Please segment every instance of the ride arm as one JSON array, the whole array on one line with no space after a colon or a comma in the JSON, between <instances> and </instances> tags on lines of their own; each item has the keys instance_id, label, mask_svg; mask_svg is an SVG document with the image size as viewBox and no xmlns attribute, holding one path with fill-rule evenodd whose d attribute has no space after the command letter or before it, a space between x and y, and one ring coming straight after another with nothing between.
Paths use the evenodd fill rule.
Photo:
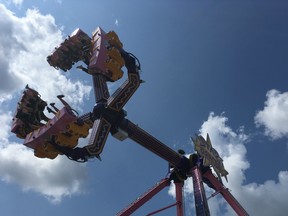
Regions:
<instances>
[{"instance_id":1,"label":"ride arm","mask_svg":"<svg viewBox=\"0 0 288 216\"><path fill-rule=\"evenodd\" d=\"M119 112L125 105L140 85L142 81L140 78L139 74L140 66L138 59L133 55L121 49L120 51L121 55L125 61L125 67L127 68L128 78L109 98L107 102L107 106L111 109ZM136 64L136 59L138 62L138 64Z\"/></svg>"},{"instance_id":2,"label":"ride arm","mask_svg":"<svg viewBox=\"0 0 288 216\"><path fill-rule=\"evenodd\" d=\"M106 103L107 100L110 96L107 84L107 79L104 75L100 74L91 75L93 76L93 83L95 99L96 103Z\"/></svg>"},{"instance_id":3,"label":"ride arm","mask_svg":"<svg viewBox=\"0 0 288 216\"><path fill-rule=\"evenodd\" d=\"M88 152L88 153L90 157L93 156L94 156L100 159L101 161L100 154L103 150L104 146L110 131L111 125L105 118L101 117L100 118L94 121L92 131L88 145L83 148Z\"/></svg>"},{"instance_id":4,"label":"ride arm","mask_svg":"<svg viewBox=\"0 0 288 216\"><path fill-rule=\"evenodd\" d=\"M123 119L123 120L119 125L120 129L121 129L127 133L129 138L136 142L145 148L162 158L174 166L180 169L181 170L189 170L189 160L184 156L179 155L179 154L148 133L144 130L139 127L129 120L127 119Z\"/></svg>"}]
</instances>

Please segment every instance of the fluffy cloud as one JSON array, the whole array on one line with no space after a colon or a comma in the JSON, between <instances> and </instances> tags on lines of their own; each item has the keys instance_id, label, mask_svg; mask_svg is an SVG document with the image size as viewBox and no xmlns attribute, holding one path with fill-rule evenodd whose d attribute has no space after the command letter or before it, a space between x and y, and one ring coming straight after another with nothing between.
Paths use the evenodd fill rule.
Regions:
<instances>
[{"instance_id":1,"label":"fluffy cloud","mask_svg":"<svg viewBox=\"0 0 288 216\"><path fill-rule=\"evenodd\" d=\"M288 211L287 201L288 193L288 171L280 171L278 175L277 181L272 180L268 180L261 184L252 183L244 186L240 196L242 197L244 203L249 207L251 215L261 215L266 216L270 215L281 216L286 215ZM259 208L254 208L257 206Z\"/></svg>"},{"instance_id":2,"label":"fluffy cloud","mask_svg":"<svg viewBox=\"0 0 288 216\"><path fill-rule=\"evenodd\" d=\"M58 157L54 160L46 159L40 159L35 157L32 150L29 149L23 145L9 140L10 133L11 113L5 114L0 112L1 131L0 132L0 179L8 183L13 183L21 186L24 191L33 191L42 194L54 203L60 202L63 197L81 193L84 189L84 185L87 173L86 167L82 164L72 162L64 157Z\"/></svg>"},{"instance_id":3,"label":"fluffy cloud","mask_svg":"<svg viewBox=\"0 0 288 216\"><path fill-rule=\"evenodd\" d=\"M21 186L24 191L33 191L41 194L48 198L52 203L59 203L63 197L79 193L83 190L83 183L85 182L86 174L85 168L78 165L76 165L62 157L57 158L53 161L45 159L39 159L33 156L33 152L29 150L23 145L15 143L11 143L5 147L1 148L0 155L0 174L2 180L8 183L15 183Z\"/></svg>"},{"instance_id":4,"label":"fluffy cloud","mask_svg":"<svg viewBox=\"0 0 288 216\"><path fill-rule=\"evenodd\" d=\"M42 15L35 9L28 9L25 16L21 18L17 17L10 11L5 8L5 6L0 4L0 24L1 28L0 37L0 64L1 68L0 93L0 102L10 99L14 93L24 88L26 84L34 88L39 91L45 100L51 101L55 100L55 96L59 94L63 94L70 97L66 98L76 106L82 103L84 97L88 96L91 90L91 86L87 86L83 82L77 81L72 81L62 74L64 73L56 70L47 63L46 58L50 53L63 39L61 31L56 26L54 18L50 15Z\"/></svg>"},{"instance_id":5,"label":"fluffy cloud","mask_svg":"<svg viewBox=\"0 0 288 216\"><path fill-rule=\"evenodd\" d=\"M223 159L223 161L225 168L229 173L228 177L229 179L229 187L237 186L242 184L245 179L244 172L250 165L246 158L246 149L244 143L248 140L248 136L244 132L243 126L241 127L235 132L228 126L226 124L228 118L224 116L215 116L214 113L210 113L208 120L203 123L201 127L200 132L204 138L208 132L209 133L213 146L218 152Z\"/></svg>"},{"instance_id":6,"label":"fluffy cloud","mask_svg":"<svg viewBox=\"0 0 288 216\"><path fill-rule=\"evenodd\" d=\"M213 146L220 154L224 161L224 166L229 173L228 178L229 182L224 184L232 191L232 193L235 197L251 215L276 215L281 216L283 213L288 211L288 207L286 203L286 199L288 195L288 171L280 171L277 180L269 180L261 184L253 183L245 184L245 172L250 166L246 156L247 151L244 144L249 138L244 132L243 126L238 131L233 131L227 124L228 118L222 115L221 116L217 116L210 112L209 118L202 125L200 131L201 135L205 137L207 133L209 133ZM235 213L222 197L219 195L209 200L209 204L211 215L235 215ZM190 212L194 212L193 193L192 179L185 182L185 194L191 206ZM210 188L206 188L207 195L213 193L213 192ZM169 194L174 195L174 189L170 188Z\"/></svg>"},{"instance_id":7,"label":"fluffy cloud","mask_svg":"<svg viewBox=\"0 0 288 216\"><path fill-rule=\"evenodd\" d=\"M23 2L23 0L12 0L13 4L15 4L17 6L21 6Z\"/></svg>"},{"instance_id":8,"label":"fluffy cloud","mask_svg":"<svg viewBox=\"0 0 288 216\"><path fill-rule=\"evenodd\" d=\"M288 92L281 93L278 91L274 89L271 90L266 93L267 98L264 108L256 114L255 118L255 122L258 127L263 126L265 130L265 134L273 139L275 139L288 136Z\"/></svg>"},{"instance_id":9,"label":"fluffy cloud","mask_svg":"<svg viewBox=\"0 0 288 216\"><path fill-rule=\"evenodd\" d=\"M0 24L1 28L0 37L0 66L1 70L0 89L0 120L1 124L0 137L0 179L5 182L19 185L24 191L33 191L41 194L53 202L60 202L63 197L83 192L87 170L83 164L72 162L65 157L58 157L53 160L35 158L31 150L19 143L10 132L10 128L12 117L11 109L8 106L11 99L28 84L40 92L43 99L51 102L55 99L56 95L62 94L67 95L66 99L77 107L82 103L84 98L89 95L91 88L80 81L74 81L67 78L63 73L52 68L46 61L46 57L63 39L62 33L56 25L54 19L51 15L42 15L38 10L27 10L25 16L20 18L16 16L3 5L0 3ZM12 110L16 108L14 103Z\"/></svg>"}]
</instances>

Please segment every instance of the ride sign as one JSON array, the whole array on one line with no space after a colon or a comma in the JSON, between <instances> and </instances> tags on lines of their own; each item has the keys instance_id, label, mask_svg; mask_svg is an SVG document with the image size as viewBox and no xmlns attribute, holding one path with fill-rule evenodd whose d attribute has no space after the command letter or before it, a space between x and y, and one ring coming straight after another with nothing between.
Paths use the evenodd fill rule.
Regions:
<instances>
[{"instance_id":1,"label":"ride sign","mask_svg":"<svg viewBox=\"0 0 288 216\"><path fill-rule=\"evenodd\" d=\"M196 139L192 138L193 144L194 142L195 150L203 159L203 165L205 166L209 166L211 165L218 176L226 177L225 178L227 182L227 175L229 174L225 169L223 164L223 160L219 155L217 151L213 148L208 134L207 135L206 141L201 135L196 135Z\"/></svg>"}]
</instances>

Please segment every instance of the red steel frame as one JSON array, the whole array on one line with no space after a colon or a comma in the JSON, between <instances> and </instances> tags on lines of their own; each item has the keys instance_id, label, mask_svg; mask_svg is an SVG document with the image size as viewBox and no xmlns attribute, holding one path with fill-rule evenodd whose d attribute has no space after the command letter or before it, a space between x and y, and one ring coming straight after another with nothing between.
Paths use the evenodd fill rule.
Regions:
<instances>
[{"instance_id":1,"label":"red steel frame","mask_svg":"<svg viewBox=\"0 0 288 216\"><path fill-rule=\"evenodd\" d=\"M197 165L191 169L191 175L193 179L194 198L195 202L196 216L210 216L210 212L204 188L202 177L203 176L207 178L215 188L216 192L221 194L227 202L234 210L239 216L250 216L247 212L229 191L213 174L210 169L202 175L202 174ZM163 179L134 201L115 215L120 216L129 216L147 202L154 196L166 187L170 185L170 179L167 178ZM183 193L183 188L184 182L175 182L176 199L176 203L169 205L158 210L151 212L145 216L149 216L154 215L169 208L176 206L177 210L177 216L184 216Z\"/></svg>"}]
</instances>

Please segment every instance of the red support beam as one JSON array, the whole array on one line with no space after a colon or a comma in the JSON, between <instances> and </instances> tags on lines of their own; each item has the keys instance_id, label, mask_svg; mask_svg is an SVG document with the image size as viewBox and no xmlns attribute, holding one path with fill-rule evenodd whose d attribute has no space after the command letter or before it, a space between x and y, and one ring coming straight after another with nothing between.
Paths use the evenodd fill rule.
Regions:
<instances>
[{"instance_id":1,"label":"red support beam","mask_svg":"<svg viewBox=\"0 0 288 216\"><path fill-rule=\"evenodd\" d=\"M173 204L172 204L157 210L146 215L147 216L155 215L156 214L160 212L175 206L177 205L178 207L179 203L177 202Z\"/></svg>"},{"instance_id":2,"label":"red support beam","mask_svg":"<svg viewBox=\"0 0 288 216\"><path fill-rule=\"evenodd\" d=\"M164 178L166 179L163 179L151 188L145 193L138 198L128 206L127 207L116 214L118 216L129 216L144 204L148 201L154 196L161 191L161 190L170 185L170 181L168 178Z\"/></svg>"},{"instance_id":3,"label":"red support beam","mask_svg":"<svg viewBox=\"0 0 288 216\"><path fill-rule=\"evenodd\" d=\"M177 216L182 216L184 215L183 200L183 188L184 182L175 182L174 185L175 183L176 196L177 212Z\"/></svg>"},{"instance_id":4,"label":"red support beam","mask_svg":"<svg viewBox=\"0 0 288 216\"><path fill-rule=\"evenodd\" d=\"M203 183L202 176L201 172L197 166L196 166L191 169L191 173L193 180L194 197L196 213L197 216L210 216L210 212L209 209L205 192Z\"/></svg>"},{"instance_id":5,"label":"red support beam","mask_svg":"<svg viewBox=\"0 0 288 216\"><path fill-rule=\"evenodd\" d=\"M211 169L203 174L203 176L209 179L209 180L215 188L215 190L222 194L222 195L228 203L234 210L239 216L249 216L249 215L246 211L241 205L229 191L213 174L211 171Z\"/></svg>"}]
</instances>

